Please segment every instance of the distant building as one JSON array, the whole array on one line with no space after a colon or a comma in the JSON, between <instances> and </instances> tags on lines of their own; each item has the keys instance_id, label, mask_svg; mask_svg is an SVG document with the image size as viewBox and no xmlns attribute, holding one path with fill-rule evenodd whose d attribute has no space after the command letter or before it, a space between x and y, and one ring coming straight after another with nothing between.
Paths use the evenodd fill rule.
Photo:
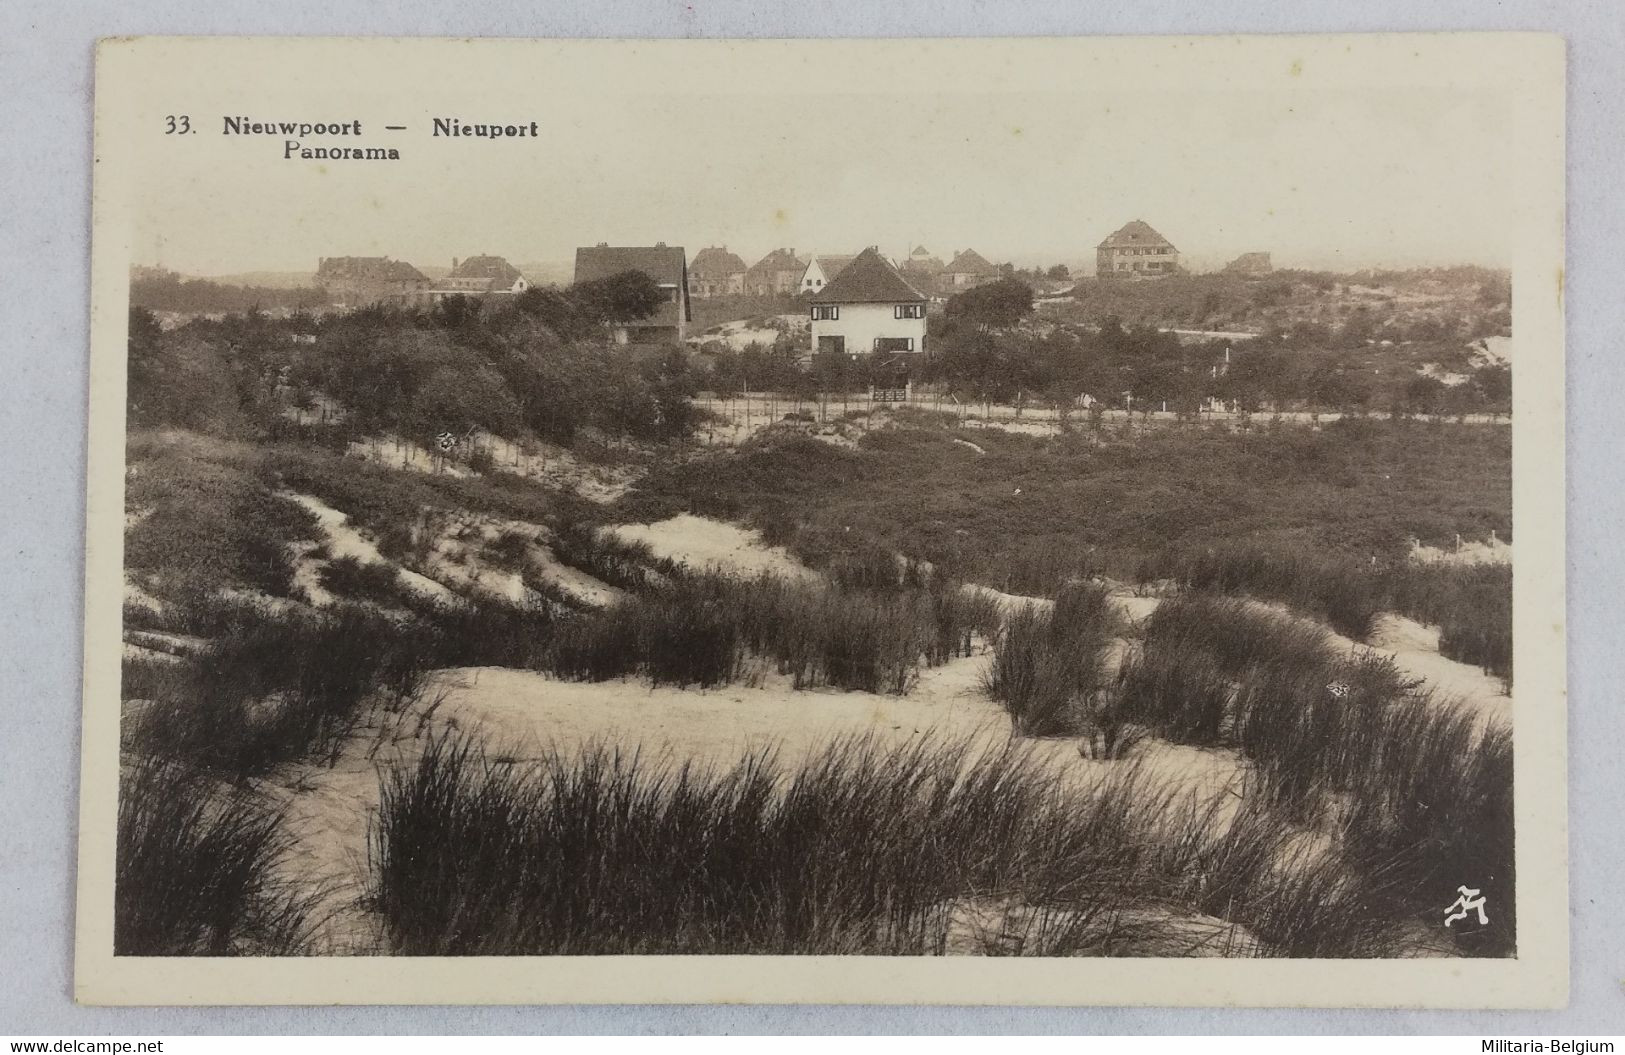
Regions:
<instances>
[{"instance_id":1,"label":"distant building","mask_svg":"<svg viewBox=\"0 0 1625 1055\"><path fill-rule=\"evenodd\" d=\"M662 242L650 247L613 247L604 242L594 247L580 247L576 252L574 280L577 284L607 278L628 271L640 271L653 280L666 294L666 301L648 318L611 325L612 338L616 344L682 344L687 324L692 318L689 296L686 257L683 247L668 247Z\"/></svg>"},{"instance_id":2,"label":"distant building","mask_svg":"<svg viewBox=\"0 0 1625 1055\"><path fill-rule=\"evenodd\" d=\"M385 257L332 257L319 259L315 282L335 304L352 307L364 307L428 290L433 283L417 269L404 261L395 261Z\"/></svg>"},{"instance_id":3,"label":"distant building","mask_svg":"<svg viewBox=\"0 0 1625 1055\"><path fill-rule=\"evenodd\" d=\"M818 292L809 295L813 354L844 354L851 357L871 353L905 356L925 352L927 299L873 246L860 253Z\"/></svg>"},{"instance_id":4,"label":"distant building","mask_svg":"<svg viewBox=\"0 0 1625 1055\"><path fill-rule=\"evenodd\" d=\"M796 293L809 262L796 256L794 249L779 248L774 250L748 269L744 278L745 293L757 296L791 295Z\"/></svg>"},{"instance_id":5,"label":"distant building","mask_svg":"<svg viewBox=\"0 0 1625 1055\"><path fill-rule=\"evenodd\" d=\"M453 257L451 273L437 285L437 291L468 294L519 293L529 288L529 283L517 269L502 257L482 255L459 261Z\"/></svg>"},{"instance_id":6,"label":"distant building","mask_svg":"<svg viewBox=\"0 0 1625 1055\"><path fill-rule=\"evenodd\" d=\"M819 292L856 258L852 255L814 255L804 272L799 285L799 291L804 294Z\"/></svg>"},{"instance_id":7,"label":"distant building","mask_svg":"<svg viewBox=\"0 0 1625 1055\"><path fill-rule=\"evenodd\" d=\"M915 247L899 267L909 279L917 285L932 284L944 268L943 262L922 245Z\"/></svg>"},{"instance_id":8,"label":"distant building","mask_svg":"<svg viewBox=\"0 0 1625 1055\"><path fill-rule=\"evenodd\" d=\"M1247 275L1262 275L1271 273L1273 269L1270 254L1266 252L1245 252L1227 264L1223 269L1224 273Z\"/></svg>"},{"instance_id":9,"label":"distant building","mask_svg":"<svg viewBox=\"0 0 1625 1055\"><path fill-rule=\"evenodd\" d=\"M995 281L1002 277L1001 270L972 249L965 249L955 255L951 262L942 269L939 278L939 286L944 292L953 293Z\"/></svg>"},{"instance_id":10,"label":"distant building","mask_svg":"<svg viewBox=\"0 0 1625 1055\"><path fill-rule=\"evenodd\" d=\"M743 293L747 267L741 258L724 247L709 247L699 251L687 270L690 297L707 298Z\"/></svg>"},{"instance_id":11,"label":"distant building","mask_svg":"<svg viewBox=\"0 0 1625 1055\"><path fill-rule=\"evenodd\" d=\"M1097 278L1143 277L1159 277L1178 272L1180 268L1178 251L1167 239L1143 221L1134 220L1120 228L1097 246Z\"/></svg>"}]
</instances>

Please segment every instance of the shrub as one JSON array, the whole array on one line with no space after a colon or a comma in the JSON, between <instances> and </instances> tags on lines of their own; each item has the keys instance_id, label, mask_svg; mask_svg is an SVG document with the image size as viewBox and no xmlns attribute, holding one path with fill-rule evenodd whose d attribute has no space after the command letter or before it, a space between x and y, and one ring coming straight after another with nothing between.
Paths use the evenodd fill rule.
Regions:
<instances>
[{"instance_id":1,"label":"shrub","mask_svg":"<svg viewBox=\"0 0 1625 1055\"><path fill-rule=\"evenodd\" d=\"M358 601L368 601L385 606L399 606L404 591L396 568L388 564L376 562L363 562L351 555L330 560L321 569L319 575L322 586L337 597Z\"/></svg>"},{"instance_id":2,"label":"shrub","mask_svg":"<svg viewBox=\"0 0 1625 1055\"><path fill-rule=\"evenodd\" d=\"M120 784L114 901L114 954L128 956L233 955L284 955L302 951L309 940L314 893L294 893L276 875L277 862L289 847L280 817L239 792L212 794L206 780L182 767L150 758L125 765Z\"/></svg>"},{"instance_id":3,"label":"shrub","mask_svg":"<svg viewBox=\"0 0 1625 1055\"><path fill-rule=\"evenodd\" d=\"M1250 594L1260 598L1280 601L1329 623L1337 631L1358 640L1369 636L1382 605L1384 584L1377 574L1348 560L1314 555L1286 547L1258 547L1242 544L1230 545L1160 557L1147 563L1141 571L1146 577L1173 578L1190 590Z\"/></svg>"},{"instance_id":4,"label":"shrub","mask_svg":"<svg viewBox=\"0 0 1625 1055\"><path fill-rule=\"evenodd\" d=\"M1119 671L1117 717L1143 725L1171 742L1210 745L1218 743L1227 724L1233 687L1231 680L1207 651L1186 644L1148 647L1126 657Z\"/></svg>"},{"instance_id":5,"label":"shrub","mask_svg":"<svg viewBox=\"0 0 1625 1055\"><path fill-rule=\"evenodd\" d=\"M1028 604L1009 616L995 644L993 657L984 678L984 689L1010 713L1017 729L1025 735L1043 736L1066 735L1082 728L1091 696L1105 688L1104 653L1116 625L1106 589L1099 584L1074 584L1064 587L1049 611Z\"/></svg>"}]
</instances>

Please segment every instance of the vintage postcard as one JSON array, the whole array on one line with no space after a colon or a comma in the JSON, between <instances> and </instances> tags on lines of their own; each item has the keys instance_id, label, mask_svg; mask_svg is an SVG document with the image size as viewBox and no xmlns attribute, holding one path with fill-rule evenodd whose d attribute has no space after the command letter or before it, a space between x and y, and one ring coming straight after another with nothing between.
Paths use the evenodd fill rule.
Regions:
<instances>
[{"instance_id":1,"label":"vintage postcard","mask_svg":"<svg viewBox=\"0 0 1625 1055\"><path fill-rule=\"evenodd\" d=\"M89 1003L817 1002L1548 1007L1567 1000L1563 499L1563 41L1533 34L1336 37L734 41L139 38L103 41L97 59L83 761L76 992Z\"/></svg>"}]
</instances>

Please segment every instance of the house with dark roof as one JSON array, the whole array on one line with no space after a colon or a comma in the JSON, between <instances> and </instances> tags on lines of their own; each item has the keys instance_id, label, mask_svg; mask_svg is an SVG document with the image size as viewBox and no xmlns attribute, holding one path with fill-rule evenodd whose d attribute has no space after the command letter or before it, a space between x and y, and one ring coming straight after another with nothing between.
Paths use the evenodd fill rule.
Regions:
<instances>
[{"instance_id":1,"label":"house with dark roof","mask_svg":"<svg viewBox=\"0 0 1625 1055\"><path fill-rule=\"evenodd\" d=\"M643 319L612 323L610 327L612 340L618 344L682 344L687 324L692 320L685 251L682 247L671 247L662 242L650 247L613 247L605 243L576 249L574 282L578 284L608 278L629 271L639 271L651 278L667 296L653 315Z\"/></svg>"},{"instance_id":2,"label":"house with dark roof","mask_svg":"<svg viewBox=\"0 0 1625 1055\"><path fill-rule=\"evenodd\" d=\"M940 272L938 282L941 289L948 293L958 292L998 280L1002 274L999 269L974 250L967 248L957 254Z\"/></svg>"},{"instance_id":3,"label":"house with dark roof","mask_svg":"<svg viewBox=\"0 0 1625 1055\"><path fill-rule=\"evenodd\" d=\"M327 295L332 302L341 306L362 307L410 295L429 289L431 281L411 264L382 257L332 257L320 259L314 281Z\"/></svg>"},{"instance_id":4,"label":"house with dark roof","mask_svg":"<svg viewBox=\"0 0 1625 1055\"><path fill-rule=\"evenodd\" d=\"M804 294L819 292L855 259L855 255L814 255L808 264L799 284L799 291Z\"/></svg>"},{"instance_id":5,"label":"house with dark roof","mask_svg":"<svg viewBox=\"0 0 1625 1055\"><path fill-rule=\"evenodd\" d=\"M744 283L747 267L741 258L724 247L708 247L698 252L688 268L689 293L692 298L707 298L744 293Z\"/></svg>"},{"instance_id":6,"label":"house with dark roof","mask_svg":"<svg viewBox=\"0 0 1625 1055\"><path fill-rule=\"evenodd\" d=\"M779 248L772 251L747 270L744 280L745 292L757 296L792 295L798 291L799 284L808 264L807 260L797 257L794 249Z\"/></svg>"},{"instance_id":7,"label":"house with dark roof","mask_svg":"<svg viewBox=\"0 0 1625 1055\"><path fill-rule=\"evenodd\" d=\"M872 353L901 356L925 352L927 297L919 291L873 246L856 255L823 289L809 295L813 354L818 355L842 354L852 357Z\"/></svg>"},{"instance_id":8,"label":"house with dark roof","mask_svg":"<svg viewBox=\"0 0 1625 1055\"><path fill-rule=\"evenodd\" d=\"M1116 231L1097 246L1097 278L1125 278L1160 277L1176 273L1180 270L1178 250L1163 236L1143 221L1135 219Z\"/></svg>"},{"instance_id":9,"label":"house with dark roof","mask_svg":"<svg viewBox=\"0 0 1625 1055\"><path fill-rule=\"evenodd\" d=\"M451 271L437 286L437 291L480 295L490 293L520 293L529 288L529 282L517 269L502 257L487 255L479 255L460 260L453 258Z\"/></svg>"}]
</instances>

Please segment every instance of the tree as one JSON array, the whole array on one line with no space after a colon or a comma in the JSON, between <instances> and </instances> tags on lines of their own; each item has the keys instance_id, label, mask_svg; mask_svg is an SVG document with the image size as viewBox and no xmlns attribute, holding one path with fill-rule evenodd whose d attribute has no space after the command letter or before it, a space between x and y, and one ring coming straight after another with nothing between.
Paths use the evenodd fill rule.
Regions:
<instances>
[{"instance_id":1,"label":"tree","mask_svg":"<svg viewBox=\"0 0 1625 1055\"><path fill-rule=\"evenodd\" d=\"M1063 263L1052 266L1045 273L1045 277L1050 279L1059 281L1071 278L1069 267Z\"/></svg>"},{"instance_id":2,"label":"tree","mask_svg":"<svg viewBox=\"0 0 1625 1055\"><path fill-rule=\"evenodd\" d=\"M584 315L592 321L602 323L627 323L646 318L654 314L667 299L667 295L652 278L642 271L627 270L604 278L576 284L571 291Z\"/></svg>"},{"instance_id":3,"label":"tree","mask_svg":"<svg viewBox=\"0 0 1625 1055\"><path fill-rule=\"evenodd\" d=\"M1033 311L1033 290L1018 280L1006 278L957 294L949 299L945 311L948 317L962 320L982 328L1008 329Z\"/></svg>"}]
</instances>

